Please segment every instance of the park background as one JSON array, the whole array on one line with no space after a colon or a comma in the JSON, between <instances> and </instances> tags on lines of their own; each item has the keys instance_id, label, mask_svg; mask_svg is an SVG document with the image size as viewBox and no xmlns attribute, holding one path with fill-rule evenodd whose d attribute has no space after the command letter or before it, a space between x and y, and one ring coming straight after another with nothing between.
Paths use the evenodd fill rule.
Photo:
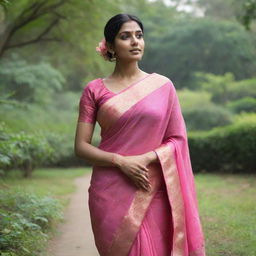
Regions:
<instances>
[{"instance_id":1,"label":"park background","mask_svg":"<svg viewBox=\"0 0 256 256\"><path fill-rule=\"evenodd\" d=\"M89 164L74 155L74 140L79 101L83 89L90 80L106 76L112 72L114 65L105 60L94 50L103 37L104 25L110 17L118 13L129 13L138 16L144 24L145 53L139 64L140 68L149 73L156 72L169 77L173 82L177 90L187 127L192 165L195 174L200 212L206 239L207 256L256 256L256 208L255 203L256 181L255 177L256 161L256 16L256 0L176 0L170 1L150 0L57 0L45 1L23 0L15 1L0 0L0 6L0 197L0 247L1 255L22 256L43 255L48 239L54 234L54 229L68 203L67 195L75 191L71 180L91 170ZM96 147L100 141L100 126L96 124L92 142Z\"/></svg>"}]
</instances>

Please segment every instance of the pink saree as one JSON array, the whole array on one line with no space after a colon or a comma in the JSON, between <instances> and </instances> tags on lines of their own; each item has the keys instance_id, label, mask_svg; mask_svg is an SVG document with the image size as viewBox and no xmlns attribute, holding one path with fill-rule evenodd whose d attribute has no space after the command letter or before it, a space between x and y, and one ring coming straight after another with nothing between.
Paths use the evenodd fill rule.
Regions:
<instances>
[{"instance_id":1,"label":"pink saree","mask_svg":"<svg viewBox=\"0 0 256 256\"><path fill-rule=\"evenodd\" d=\"M101 128L101 140L99 148L105 151L118 153L122 155L137 155L152 151L156 152L159 162L148 165L149 171L149 178L152 188L150 192L139 189L116 167L106 167L94 165L89 190L89 205L92 228L96 246L101 256L205 256L204 237L200 221L193 174L191 166L186 129L175 88L171 81L166 77L156 73L152 73L118 93L109 92L100 78L92 81L85 87L80 103L79 121L94 123L98 121ZM108 98L103 100L108 94Z\"/></svg>"}]
</instances>

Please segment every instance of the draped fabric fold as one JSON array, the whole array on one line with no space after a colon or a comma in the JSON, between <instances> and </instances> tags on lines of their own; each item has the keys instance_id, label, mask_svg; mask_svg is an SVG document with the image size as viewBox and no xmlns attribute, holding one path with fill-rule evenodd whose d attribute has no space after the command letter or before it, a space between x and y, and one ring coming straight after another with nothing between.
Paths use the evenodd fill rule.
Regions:
<instances>
[{"instance_id":1,"label":"draped fabric fold","mask_svg":"<svg viewBox=\"0 0 256 256\"><path fill-rule=\"evenodd\" d=\"M193 173L191 167L186 130L175 88L171 81L167 77L153 73L119 93L114 94L97 108L97 117L93 117L93 111L85 118L80 116L79 120L89 122L96 119L101 127L101 140L99 148L108 152L114 152L126 156L143 154L150 151L155 151L160 161L149 164L149 178L152 188L150 192L139 189L117 167L93 166L93 170L89 190L89 205L92 227L96 246L101 256L158 256L160 250L166 256L205 256L203 232L201 226L198 210ZM83 100L88 107L90 101L100 99L99 88L103 89L101 79L95 79L88 87ZM167 223L154 221L154 215L164 219ZM146 254L139 250L144 247L148 247ZM95 109L95 105L89 109ZM162 208L167 210L160 212ZM162 238L157 240L157 236ZM79 111L83 113L87 111Z\"/></svg>"},{"instance_id":2,"label":"draped fabric fold","mask_svg":"<svg viewBox=\"0 0 256 256\"><path fill-rule=\"evenodd\" d=\"M172 206L172 211L174 228L173 249L173 255L196 256L205 256L204 238L199 215L198 206L192 169L190 159L185 123L182 114L178 98L173 86L173 90L168 124L162 144L154 150L158 156L163 172L168 189L167 191L170 202Z\"/></svg>"}]
</instances>

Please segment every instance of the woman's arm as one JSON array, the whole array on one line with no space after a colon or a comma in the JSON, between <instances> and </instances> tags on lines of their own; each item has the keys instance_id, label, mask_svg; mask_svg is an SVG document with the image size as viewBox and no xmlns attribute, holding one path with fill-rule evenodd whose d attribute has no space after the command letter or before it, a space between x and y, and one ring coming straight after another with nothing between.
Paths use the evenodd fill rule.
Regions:
<instances>
[{"instance_id":1,"label":"woman's arm","mask_svg":"<svg viewBox=\"0 0 256 256\"><path fill-rule=\"evenodd\" d=\"M117 166L121 159L120 160L121 156L122 155L116 154L118 156L115 156L115 161L113 161L113 158L115 153L109 152L107 152L96 147L92 145L91 146L91 142L95 126L95 123L79 122L77 124L75 139L74 148L75 155L79 157L84 159L94 165L94 164L100 166Z\"/></svg>"},{"instance_id":2,"label":"woman's arm","mask_svg":"<svg viewBox=\"0 0 256 256\"><path fill-rule=\"evenodd\" d=\"M148 170L146 166L147 165L157 159L158 159L154 151L151 151L141 155L133 156L123 156L117 153L107 152L96 147L91 144L92 137L95 125L94 123L82 122L78 122L76 132L74 149L77 156L81 158L85 159L89 162L94 165L101 166L113 166L117 167L134 181L135 185L139 187L142 187L146 190L148 190L150 186L147 173ZM144 172L138 175L138 171L142 171Z\"/></svg>"},{"instance_id":3,"label":"woman's arm","mask_svg":"<svg viewBox=\"0 0 256 256\"><path fill-rule=\"evenodd\" d=\"M152 163L159 162L158 156L157 155L155 151L150 151L142 155L147 159L148 164Z\"/></svg>"},{"instance_id":4,"label":"woman's arm","mask_svg":"<svg viewBox=\"0 0 256 256\"><path fill-rule=\"evenodd\" d=\"M78 122L76 132L74 149L76 156L84 159L93 164L100 166L113 166L120 167L125 157L117 153L107 152L96 147L90 144L91 142L95 126L95 124L91 123L82 122ZM147 163L159 162L157 155L154 151L150 151L142 155L147 159Z\"/></svg>"}]
</instances>

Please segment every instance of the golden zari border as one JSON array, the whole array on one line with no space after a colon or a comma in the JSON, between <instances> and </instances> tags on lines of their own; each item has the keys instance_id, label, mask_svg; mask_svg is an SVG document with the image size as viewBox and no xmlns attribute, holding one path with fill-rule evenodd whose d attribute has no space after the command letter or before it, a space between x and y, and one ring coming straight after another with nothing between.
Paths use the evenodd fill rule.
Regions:
<instances>
[{"instance_id":1,"label":"golden zari border","mask_svg":"<svg viewBox=\"0 0 256 256\"><path fill-rule=\"evenodd\" d=\"M203 244L201 247L194 251L189 253L189 256L205 256L206 255L205 252L205 248Z\"/></svg>"},{"instance_id":2,"label":"golden zari border","mask_svg":"<svg viewBox=\"0 0 256 256\"><path fill-rule=\"evenodd\" d=\"M121 256L128 255L133 243L140 228L148 208L152 200L156 193L159 188L161 179L159 177L159 165L151 164L148 166L149 170L149 178L152 189L148 192L143 190L137 190L135 194L134 198L127 213L124 217L120 225L115 233L113 241L108 251L107 256Z\"/></svg>"},{"instance_id":3,"label":"golden zari border","mask_svg":"<svg viewBox=\"0 0 256 256\"><path fill-rule=\"evenodd\" d=\"M175 150L173 143L169 143L161 146L155 150L159 158L162 168L166 184L168 197L171 205L173 221L173 247L172 256L182 256L186 255L185 247L186 243L186 235L185 218L184 205L180 183L175 157L174 158Z\"/></svg>"},{"instance_id":4,"label":"golden zari border","mask_svg":"<svg viewBox=\"0 0 256 256\"><path fill-rule=\"evenodd\" d=\"M112 97L100 106L97 115L97 120L101 126L102 129L107 130L128 110L135 104L155 90L159 88L163 85L170 81L167 77L155 73L146 78L140 82L129 88L123 92ZM105 113L112 113L108 114ZM108 118L105 117L108 116Z\"/></svg>"}]
</instances>

